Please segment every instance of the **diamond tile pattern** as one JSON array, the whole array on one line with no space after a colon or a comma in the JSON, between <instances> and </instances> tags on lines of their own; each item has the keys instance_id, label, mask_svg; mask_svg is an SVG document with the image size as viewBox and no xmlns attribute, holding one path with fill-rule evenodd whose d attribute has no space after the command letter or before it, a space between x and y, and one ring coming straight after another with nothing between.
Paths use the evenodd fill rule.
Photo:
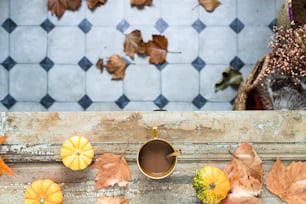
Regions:
<instances>
[{"instance_id":1,"label":"diamond tile pattern","mask_svg":"<svg viewBox=\"0 0 306 204\"><path fill-rule=\"evenodd\" d=\"M91 29L92 25L87 19L83 19L85 20L82 20L80 24L78 25L81 30L85 33L88 33Z\"/></svg>"},{"instance_id":2,"label":"diamond tile pattern","mask_svg":"<svg viewBox=\"0 0 306 204\"><path fill-rule=\"evenodd\" d=\"M53 61L49 58L47 57L43 59L40 63L41 67L47 71L48 72L54 65Z\"/></svg>"},{"instance_id":3,"label":"diamond tile pattern","mask_svg":"<svg viewBox=\"0 0 306 204\"><path fill-rule=\"evenodd\" d=\"M9 57L6 58L1 64L5 69L9 71L17 64L14 60L14 59L9 56Z\"/></svg>"},{"instance_id":4,"label":"diamond tile pattern","mask_svg":"<svg viewBox=\"0 0 306 204\"><path fill-rule=\"evenodd\" d=\"M207 101L204 97L199 94L198 96L193 99L192 103L199 109L200 109L204 106Z\"/></svg>"},{"instance_id":5,"label":"diamond tile pattern","mask_svg":"<svg viewBox=\"0 0 306 204\"><path fill-rule=\"evenodd\" d=\"M169 102L167 98L162 95L160 95L153 101L155 105L159 107L161 109L163 109Z\"/></svg>"},{"instance_id":6,"label":"diamond tile pattern","mask_svg":"<svg viewBox=\"0 0 306 204\"><path fill-rule=\"evenodd\" d=\"M169 64L166 60L163 64L157 64L155 65L157 69L161 71L162 70Z\"/></svg>"},{"instance_id":7,"label":"diamond tile pattern","mask_svg":"<svg viewBox=\"0 0 306 204\"><path fill-rule=\"evenodd\" d=\"M244 27L244 24L237 18L230 24L230 28L237 33L240 33Z\"/></svg>"},{"instance_id":8,"label":"diamond tile pattern","mask_svg":"<svg viewBox=\"0 0 306 204\"><path fill-rule=\"evenodd\" d=\"M222 1L222 5L213 12L208 12L200 7L195 7L194 1L186 0L181 1L173 0L155 0L153 6L145 6L142 10L131 6L129 1L113 0L93 11L89 10L85 0L77 11L68 11L59 19L50 13L45 4L48 0L0 0L0 109L15 111L39 110L44 111L148 111L166 109L170 111L217 110L230 110L237 90L228 88L218 93L214 93L214 86L223 70L228 65L247 74L257 61L269 51L268 44L271 40L273 26L277 24L277 16L278 10L283 4L283 0L236 0ZM165 63L156 65L150 64L147 56L136 56L133 60L126 56L123 47L125 40L125 34L137 29L141 30L143 41L148 42L155 33L166 36L168 40L168 51ZM114 54L121 55L128 66L123 80L112 80L112 75L106 71L101 72L94 65L100 57L107 63L107 58ZM28 3L31 9L27 9L19 1Z\"/></svg>"},{"instance_id":9,"label":"diamond tile pattern","mask_svg":"<svg viewBox=\"0 0 306 204\"><path fill-rule=\"evenodd\" d=\"M86 95L82 97L78 102L79 105L85 110L94 102Z\"/></svg>"},{"instance_id":10,"label":"diamond tile pattern","mask_svg":"<svg viewBox=\"0 0 306 204\"><path fill-rule=\"evenodd\" d=\"M197 19L192 25L193 28L199 33L201 33L206 27L206 25L199 19Z\"/></svg>"},{"instance_id":11,"label":"diamond tile pattern","mask_svg":"<svg viewBox=\"0 0 306 204\"><path fill-rule=\"evenodd\" d=\"M15 29L17 26L17 24L11 19L10 18L6 19L3 23L2 26L8 33L12 33Z\"/></svg>"},{"instance_id":12,"label":"diamond tile pattern","mask_svg":"<svg viewBox=\"0 0 306 204\"><path fill-rule=\"evenodd\" d=\"M238 70L239 70L245 65L243 61L238 57L236 56L230 63L230 65L233 69Z\"/></svg>"},{"instance_id":13,"label":"diamond tile pattern","mask_svg":"<svg viewBox=\"0 0 306 204\"><path fill-rule=\"evenodd\" d=\"M128 98L124 95L123 94L120 98L115 101L116 104L122 109L123 109L127 106L130 101L129 98Z\"/></svg>"},{"instance_id":14,"label":"diamond tile pattern","mask_svg":"<svg viewBox=\"0 0 306 204\"><path fill-rule=\"evenodd\" d=\"M78 65L85 71L86 71L93 65L89 60L88 58L84 57L79 61Z\"/></svg>"},{"instance_id":15,"label":"diamond tile pattern","mask_svg":"<svg viewBox=\"0 0 306 204\"><path fill-rule=\"evenodd\" d=\"M273 32L273 27L276 26L277 26L277 19L276 18L272 21L271 22L268 26Z\"/></svg>"},{"instance_id":16,"label":"diamond tile pattern","mask_svg":"<svg viewBox=\"0 0 306 204\"><path fill-rule=\"evenodd\" d=\"M116 29L123 33L130 27L130 24L124 19L118 23L116 27Z\"/></svg>"},{"instance_id":17,"label":"diamond tile pattern","mask_svg":"<svg viewBox=\"0 0 306 204\"><path fill-rule=\"evenodd\" d=\"M192 66L199 71L201 71L204 67L206 64L204 60L203 60L199 57L198 57L192 62Z\"/></svg>"},{"instance_id":18,"label":"diamond tile pattern","mask_svg":"<svg viewBox=\"0 0 306 204\"><path fill-rule=\"evenodd\" d=\"M2 105L3 105L8 109L9 109L15 105L16 101L12 96L8 94L6 97L1 100Z\"/></svg>"},{"instance_id":19,"label":"diamond tile pattern","mask_svg":"<svg viewBox=\"0 0 306 204\"><path fill-rule=\"evenodd\" d=\"M234 105L236 98L235 96L230 102L231 105Z\"/></svg>"},{"instance_id":20,"label":"diamond tile pattern","mask_svg":"<svg viewBox=\"0 0 306 204\"><path fill-rule=\"evenodd\" d=\"M43 97L40 101L40 104L46 108L47 109L48 109L53 105L55 101L52 97L47 94L47 95Z\"/></svg>"},{"instance_id":21,"label":"diamond tile pattern","mask_svg":"<svg viewBox=\"0 0 306 204\"><path fill-rule=\"evenodd\" d=\"M42 22L40 26L48 33L56 26L48 19L47 19L43 22Z\"/></svg>"},{"instance_id":22,"label":"diamond tile pattern","mask_svg":"<svg viewBox=\"0 0 306 204\"><path fill-rule=\"evenodd\" d=\"M154 27L156 28L156 30L160 32L161 33L162 33L170 26L161 18L157 20Z\"/></svg>"}]
</instances>

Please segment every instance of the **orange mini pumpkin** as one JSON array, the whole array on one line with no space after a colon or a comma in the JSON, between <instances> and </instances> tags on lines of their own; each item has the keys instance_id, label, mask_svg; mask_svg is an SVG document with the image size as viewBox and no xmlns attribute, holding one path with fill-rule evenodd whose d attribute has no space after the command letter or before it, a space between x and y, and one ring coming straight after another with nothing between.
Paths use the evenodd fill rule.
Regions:
<instances>
[{"instance_id":1,"label":"orange mini pumpkin","mask_svg":"<svg viewBox=\"0 0 306 204\"><path fill-rule=\"evenodd\" d=\"M208 204L217 204L226 197L228 193L230 190L230 183L227 177L222 170L216 167L212 166L204 166L196 172L196 176L193 179L193 180L192 184L197 196L203 203Z\"/></svg>"},{"instance_id":2,"label":"orange mini pumpkin","mask_svg":"<svg viewBox=\"0 0 306 204\"><path fill-rule=\"evenodd\" d=\"M62 204L63 200L63 194L62 194L60 186L52 181L53 180L46 179L42 180L37 180L32 183L27 189L25 193L25 197L24 204Z\"/></svg>"},{"instance_id":3,"label":"orange mini pumpkin","mask_svg":"<svg viewBox=\"0 0 306 204\"><path fill-rule=\"evenodd\" d=\"M62 160L65 166L73 170L81 170L86 168L92 161L94 154L93 148L92 147L87 138L86 138L82 136L73 136L65 141L62 146L60 152Z\"/></svg>"}]
</instances>

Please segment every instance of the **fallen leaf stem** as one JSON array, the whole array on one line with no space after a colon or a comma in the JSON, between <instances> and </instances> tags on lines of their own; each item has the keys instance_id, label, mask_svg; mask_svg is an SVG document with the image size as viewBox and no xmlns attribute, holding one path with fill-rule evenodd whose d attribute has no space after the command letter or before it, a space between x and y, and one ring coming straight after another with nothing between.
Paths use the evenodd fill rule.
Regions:
<instances>
[{"instance_id":1,"label":"fallen leaf stem","mask_svg":"<svg viewBox=\"0 0 306 204\"><path fill-rule=\"evenodd\" d=\"M179 51L167 51L167 53L176 54L181 54L183 52Z\"/></svg>"}]
</instances>

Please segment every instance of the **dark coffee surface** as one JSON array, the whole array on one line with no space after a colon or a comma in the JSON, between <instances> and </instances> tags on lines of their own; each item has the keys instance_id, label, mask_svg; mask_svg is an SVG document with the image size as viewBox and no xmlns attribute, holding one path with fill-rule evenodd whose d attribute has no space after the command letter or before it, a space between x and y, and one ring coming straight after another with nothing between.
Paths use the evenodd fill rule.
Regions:
<instances>
[{"instance_id":1,"label":"dark coffee surface","mask_svg":"<svg viewBox=\"0 0 306 204\"><path fill-rule=\"evenodd\" d=\"M140 165L150 173L161 174L169 170L171 167L175 159L175 157L166 158L167 154L172 153L174 150L166 143L162 141L153 141L145 145L140 152L140 156L139 161Z\"/></svg>"}]
</instances>

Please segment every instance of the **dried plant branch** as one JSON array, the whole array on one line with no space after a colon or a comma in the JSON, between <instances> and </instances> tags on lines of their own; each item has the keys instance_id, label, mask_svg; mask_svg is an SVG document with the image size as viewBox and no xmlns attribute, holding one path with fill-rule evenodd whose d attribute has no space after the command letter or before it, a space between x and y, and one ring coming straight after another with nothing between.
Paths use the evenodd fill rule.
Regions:
<instances>
[{"instance_id":1,"label":"dried plant branch","mask_svg":"<svg viewBox=\"0 0 306 204\"><path fill-rule=\"evenodd\" d=\"M306 77L306 25L295 28L291 28L287 29L281 27L274 29L275 33L269 46L272 50L270 54L270 59L269 64L265 68L263 77L267 77L272 78L273 75L277 76L284 76L290 78L295 84L299 84L302 78Z\"/></svg>"}]
</instances>

